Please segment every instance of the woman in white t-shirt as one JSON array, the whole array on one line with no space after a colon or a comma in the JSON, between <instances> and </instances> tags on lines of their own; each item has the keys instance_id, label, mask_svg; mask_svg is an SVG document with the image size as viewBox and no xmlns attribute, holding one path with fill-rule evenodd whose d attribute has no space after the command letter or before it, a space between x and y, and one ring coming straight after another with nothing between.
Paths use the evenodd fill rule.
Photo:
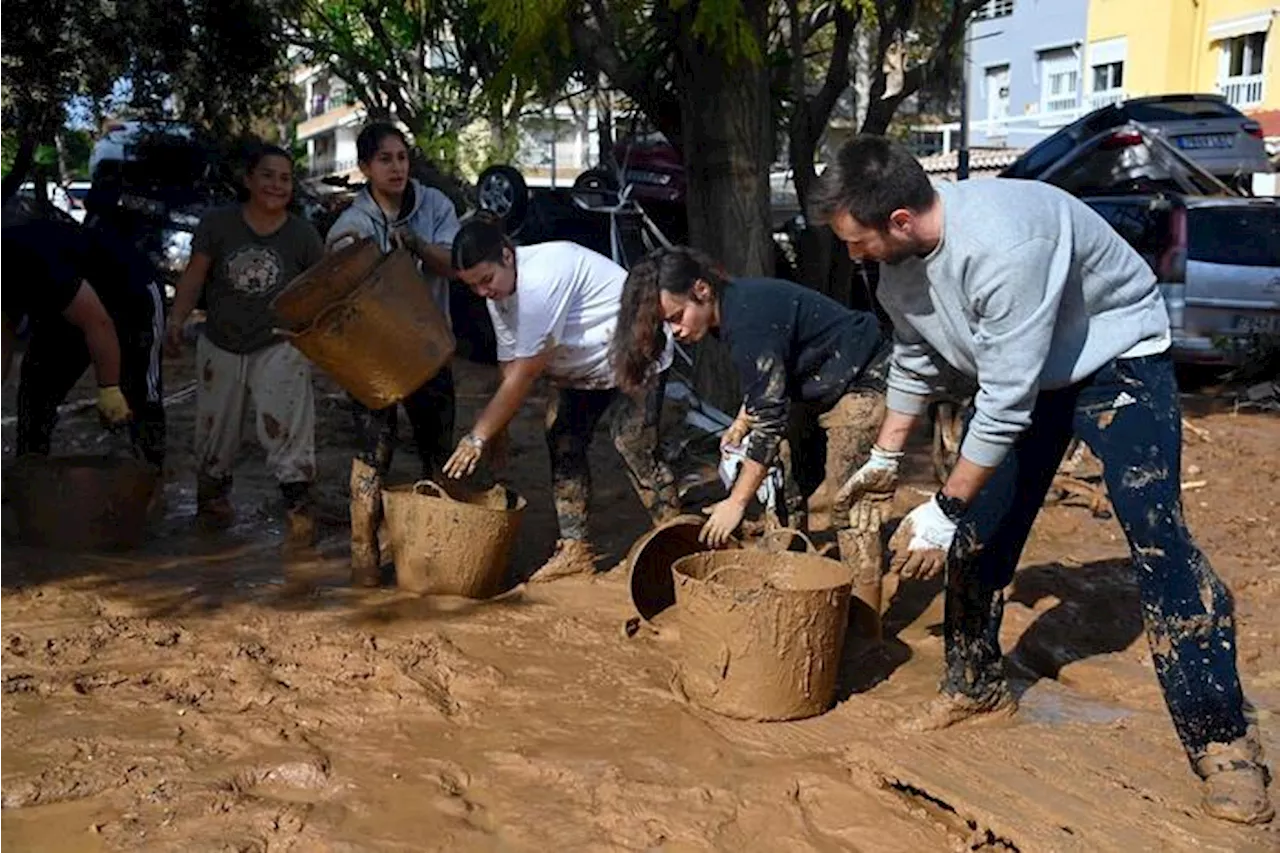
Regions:
<instances>
[{"instance_id":1,"label":"woman in white t-shirt","mask_svg":"<svg viewBox=\"0 0 1280 853\"><path fill-rule=\"evenodd\" d=\"M587 454L596 425L607 414L611 435L638 496L656 522L675 516L679 510L673 474L658 456L658 423L667 368L671 359L671 343L648 385L633 397L618 390L609 358L610 343L614 335L626 271L606 257L568 241L514 247L496 222L479 218L464 225L453 242L452 259L458 277L485 300L495 329L503 382L444 467L447 475L456 478L471 474L488 445L507 427L539 377L545 374L559 389L548 405L546 438L550 449L554 499L560 532L556 553L530 580L547 580L593 569L595 557L587 541L587 514L591 488Z\"/></svg>"}]
</instances>

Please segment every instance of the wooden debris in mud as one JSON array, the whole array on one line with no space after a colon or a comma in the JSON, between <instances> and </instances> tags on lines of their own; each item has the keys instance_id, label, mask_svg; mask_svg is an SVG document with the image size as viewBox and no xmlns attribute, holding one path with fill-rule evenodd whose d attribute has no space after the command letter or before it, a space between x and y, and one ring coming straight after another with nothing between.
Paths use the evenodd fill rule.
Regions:
<instances>
[{"instance_id":1,"label":"wooden debris in mud","mask_svg":"<svg viewBox=\"0 0 1280 853\"><path fill-rule=\"evenodd\" d=\"M1195 435L1206 443L1212 443L1211 433L1206 429L1198 426L1183 418L1182 425L1185 430Z\"/></svg>"}]
</instances>

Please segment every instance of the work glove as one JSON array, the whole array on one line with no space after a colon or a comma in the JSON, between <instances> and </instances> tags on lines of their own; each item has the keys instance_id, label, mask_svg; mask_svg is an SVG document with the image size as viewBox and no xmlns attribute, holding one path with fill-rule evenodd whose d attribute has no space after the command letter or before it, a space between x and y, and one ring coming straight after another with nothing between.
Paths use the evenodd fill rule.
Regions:
<instances>
[{"instance_id":1,"label":"work glove","mask_svg":"<svg viewBox=\"0 0 1280 853\"><path fill-rule=\"evenodd\" d=\"M458 479L472 474L483 455L485 444L484 440L468 432L459 442L454 452L444 465L443 470L446 475L453 479Z\"/></svg>"},{"instance_id":2,"label":"work glove","mask_svg":"<svg viewBox=\"0 0 1280 853\"><path fill-rule=\"evenodd\" d=\"M904 452L887 451L873 445L868 461L850 476L837 492L833 505L833 513L838 514L848 511L850 507L866 498L884 501L892 500L899 483L899 471Z\"/></svg>"},{"instance_id":3,"label":"work glove","mask_svg":"<svg viewBox=\"0 0 1280 853\"><path fill-rule=\"evenodd\" d=\"M128 403L118 385L99 387L97 404L100 420L105 428L115 428L126 424L132 420L133 414Z\"/></svg>"},{"instance_id":4,"label":"work glove","mask_svg":"<svg viewBox=\"0 0 1280 853\"><path fill-rule=\"evenodd\" d=\"M905 517L889 542L889 549L892 553L889 570L898 572L903 578L930 579L941 573L957 529L957 524L943 511L936 495L927 502L914 509Z\"/></svg>"}]
</instances>

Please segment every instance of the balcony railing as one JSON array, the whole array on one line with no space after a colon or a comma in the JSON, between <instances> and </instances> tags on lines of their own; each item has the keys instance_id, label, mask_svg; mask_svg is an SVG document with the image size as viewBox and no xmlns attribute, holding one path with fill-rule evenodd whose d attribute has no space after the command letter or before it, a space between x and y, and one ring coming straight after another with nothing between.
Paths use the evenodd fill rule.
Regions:
<instances>
[{"instance_id":1,"label":"balcony railing","mask_svg":"<svg viewBox=\"0 0 1280 853\"><path fill-rule=\"evenodd\" d=\"M307 170L308 177L316 178L347 171L355 168L357 164L355 160L339 160L332 156L323 156L313 159Z\"/></svg>"},{"instance_id":2,"label":"balcony railing","mask_svg":"<svg viewBox=\"0 0 1280 853\"><path fill-rule=\"evenodd\" d=\"M1096 110L1111 105L1118 104L1126 98L1122 90L1105 90L1103 91L1093 92L1088 95L1088 110Z\"/></svg>"},{"instance_id":3,"label":"balcony railing","mask_svg":"<svg viewBox=\"0 0 1280 853\"><path fill-rule=\"evenodd\" d=\"M1049 114L1056 114L1071 110L1078 105L1076 94L1072 92L1061 97L1051 98L1045 101L1043 112Z\"/></svg>"},{"instance_id":4,"label":"balcony railing","mask_svg":"<svg viewBox=\"0 0 1280 853\"><path fill-rule=\"evenodd\" d=\"M1263 99L1263 74L1227 78L1219 81L1218 87L1220 92L1231 105L1238 107L1260 103Z\"/></svg>"}]
</instances>

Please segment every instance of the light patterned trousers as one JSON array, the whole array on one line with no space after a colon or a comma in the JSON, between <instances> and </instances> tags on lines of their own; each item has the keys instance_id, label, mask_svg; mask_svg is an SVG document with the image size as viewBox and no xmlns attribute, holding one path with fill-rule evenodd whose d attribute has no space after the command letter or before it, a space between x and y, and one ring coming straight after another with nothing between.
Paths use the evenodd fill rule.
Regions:
<instances>
[{"instance_id":1,"label":"light patterned trousers","mask_svg":"<svg viewBox=\"0 0 1280 853\"><path fill-rule=\"evenodd\" d=\"M220 480L231 476L242 435L241 430L248 401L253 398L257 438L267 453L267 462L278 483L312 482L315 475L315 407L310 363L293 346L282 342L250 354L238 354L221 349L202 335L197 342L196 365L198 384L195 442L200 476Z\"/></svg>"}]
</instances>

